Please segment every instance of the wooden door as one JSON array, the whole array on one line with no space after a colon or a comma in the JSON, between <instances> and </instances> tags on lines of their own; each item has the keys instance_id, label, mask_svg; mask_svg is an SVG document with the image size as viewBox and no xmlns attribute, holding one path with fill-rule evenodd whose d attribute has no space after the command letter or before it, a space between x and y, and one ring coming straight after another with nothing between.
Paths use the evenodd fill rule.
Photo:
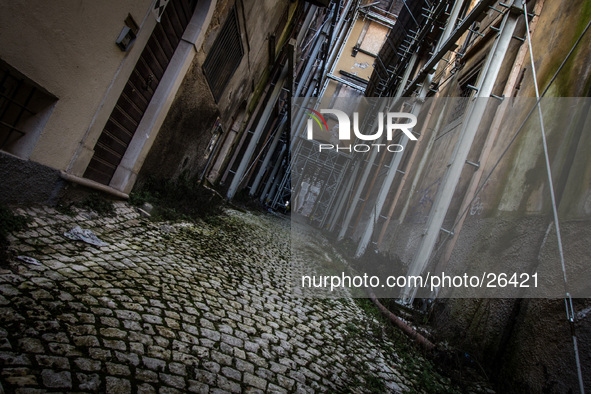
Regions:
<instances>
[{"instance_id":1,"label":"wooden door","mask_svg":"<svg viewBox=\"0 0 591 394\"><path fill-rule=\"evenodd\" d=\"M196 4L196 0L170 0L164 12L152 33L101 134L94 148L94 154L85 172L83 177L108 185L130 142L176 49L193 13Z\"/></svg>"}]
</instances>

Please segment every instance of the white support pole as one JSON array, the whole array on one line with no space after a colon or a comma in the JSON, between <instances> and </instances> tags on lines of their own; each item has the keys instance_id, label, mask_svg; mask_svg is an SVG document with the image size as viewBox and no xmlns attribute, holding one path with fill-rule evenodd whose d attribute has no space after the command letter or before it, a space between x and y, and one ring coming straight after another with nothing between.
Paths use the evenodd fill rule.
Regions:
<instances>
[{"instance_id":1,"label":"white support pole","mask_svg":"<svg viewBox=\"0 0 591 394\"><path fill-rule=\"evenodd\" d=\"M265 202L265 198L270 189L274 182L286 152L286 144L283 144L281 150L280 154L278 158L275 163L274 167L270 176L266 183L265 187L259 199L260 202L263 203Z\"/></svg>"},{"instance_id":2,"label":"white support pole","mask_svg":"<svg viewBox=\"0 0 591 394\"><path fill-rule=\"evenodd\" d=\"M356 252L356 257L362 256L365 252L370 241L377 223L377 219L381 213L382 209L402 160L403 154L395 154L392 158L386 177L383 182L376 200L375 207L371 212L370 217L360 238ZM450 36L455 26L455 22L462 6L463 0L458 0L454 5L448 22L440 38L436 47L436 52L440 49ZM419 115L425 98L429 90L431 82L433 78L433 72L426 76L419 93L419 99L413 108L412 112L415 116ZM411 71L417 59L416 52L411 59L409 67L406 68L403 80L397 90L395 98L399 98L403 93ZM408 136L404 134L399 144L406 147L409 141Z\"/></svg>"},{"instance_id":3,"label":"white support pole","mask_svg":"<svg viewBox=\"0 0 591 394\"><path fill-rule=\"evenodd\" d=\"M298 97L301 92L302 88L305 86L313 65L317 56L325 41L328 35L328 30L330 27L329 21L332 16L332 12L331 12L318 35L315 39L314 46L309 57L305 68L301 78L296 89L295 93L293 97Z\"/></svg>"},{"instance_id":4,"label":"white support pole","mask_svg":"<svg viewBox=\"0 0 591 394\"><path fill-rule=\"evenodd\" d=\"M358 0L350 0L347 4L346 8L343 13L341 18L338 23L336 31L339 31L337 38L328 57L328 61L327 74L322 76L323 81L322 90L319 96L322 97L328 85L329 81L327 77L328 74L333 74L337 63L338 63L346 44L348 41L351 33L358 17L358 13L357 8L348 25L349 26L343 26L347 15L353 2L358 2Z\"/></svg>"},{"instance_id":5,"label":"white support pole","mask_svg":"<svg viewBox=\"0 0 591 394\"><path fill-rule=\"evenodd\" d=\"M227 198L232 199L237 191L242 181L255 149L266 125L270 117L281 92L282 88L287 76L288 64L285 64L263 113L250 140L249 144L237 170L233 178L227 193Z\"/></svg>"},{"instance_id":6,"label":"white support pole","mask_svg":"<svg viewBox=\"0 0 591 394\"><path fill-rule=\"evenodd\" d=\"M361 196L367 180L371 172L378 153L378 149L373 149L370 154L362 175L360 180L355 191L354 196L348 209L347 213L343 222L337 239L340 241L344 238L347 232L349 225ZM378 112L383 112L385 105L383 102ZM378 142L379 143L383 142L381 137Z\"/></svg>"},{"instance_id":7,"label":"white support pole","mask_svg":"<svg viewBox=\"0 0 591 394\"><path fill-rule=\"evenodd\" d=\"M301 30L298 34L296 39L297 41L297 45L301 44L304 38L306 33L309 29L314 17L317 12L318 8L316 5L310 5L310 7L308 11L308 13L303 24Z\"/></svg>"},{"instance_id":8,"label":"white support pole","mask_svg":"<svg viewBox=\"0 0 591 394\"><path fill-rule=\"evenodd\" d=\"M349 225L366 182L368 178L377 154L377 150L372 150L372 153L355 193L352 204L349 208L337 240L342 240L347 232ZM416 53L412 55L412 56L406 69L400 84L395 95L395 100L399 98L403 91L405 86L409 79L414 65L418 58ZM363 241L363 235L356 254L358 258L365 250L367 245L367 241ZM373 232L373 220L368 223ZM383 106L379 111L383 111L385 107L383 102ZM363 252L359 254L360 249L363 249ZM363 242L366 242L365 245L361 246ZM394 159L400 155L395 155ZM367 228L364 233L368 231ZM391 166L389 172L391 172Z\"/></svg>"},{"instance_id":9,"label":"white support pole","mask_svg":"<svg viewBox=\"0 0 591 394\"><path fill-rule=\"evenodd\" d=\"M391 161L385 178L379 191L374 208L371 212L370 217L365 226L356 251L356 257L361 257L365 252L370 241L379 216L381 212L386 199L388 195L402 158L404 154L394 154ZM422 88L420 97L424 99L425 96L431 81L432 75L429 75ZM404 133L399 143L401 145L405 147L407 146L409 140L408 136ZM413 109L412 113L417 117L420 112L422 105L421 103L417 103Z\"/></svg>"},{"instance_id":10,"label":"white support pole","mask_svg":"<svg viewBox=\"0 0 591 394\"><path fill-rule=\"evenodd\" d=\"M348 197L349 196L355 180L359 171L360 166L354 164L355 166L351 175L344 190L340 195L339 199L337 203L337 207L330 223L329 231L333 231L337 221L341 214L342 210L344 207Z\"/></svg>"},{"instance_id":11,"label":"white support pole","mask_svg":"<svg viewBox=\"0 0 591 394\"><path fill-rule=\"evenodd\" d=\"M281 121L275 132L275 135L267 153L251 187L249 194L251 196L255 194L258 187L268 166L272 156L273 155L278 144L281 136L283 132L283 128L287 119L286 114Z\"/></svg>"},{"instance_id":12,"label":"white support pole","mask_svg":"<svg viewBox=\"0 0 591 394\"><path fill-rule=\"evenodd\" d=\"M514 0L511 3L511 8L504 17L497 37L491 49L487 58L477 85L478 91L471 100L467 115L463 123L458 142L453 153L449 166L442 180L428 218L426 229L409 269L408 275L419 275L423 273L428 264L432 252L440 233L441 228L474 138L487 105L485 98L489 98L506 54L510 42L513 36L519 15L513 11L518 8ZM406 302L411 303L416 295L417 288L405 288L403 296Z\"/></svg>"}]
</instances>

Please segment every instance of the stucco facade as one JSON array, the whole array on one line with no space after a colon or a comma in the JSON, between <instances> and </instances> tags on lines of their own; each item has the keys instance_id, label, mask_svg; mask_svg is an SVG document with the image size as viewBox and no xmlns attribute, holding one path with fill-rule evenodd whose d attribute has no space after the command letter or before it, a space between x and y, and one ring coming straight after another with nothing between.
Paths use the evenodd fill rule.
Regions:
<instances>
[{"instance_id":1,"label":"stucco facade","mask_svg":"<svg viewBox=\"0 0 591 394\"><path fill-rule=\"evenodd\" d=\"M3 3L0 7L0 58L10 73L24 77L25 83L36 87L45 94L49 103L33 117L37 120L26 126L26 134L13 143L4 146L1 153L16 164L10 168L3 167L3 178L20 178L18 160L24 160L59 172L61 178L125 196L130 190L178 89L202 41L216 6L216 0L198 2L182 35L181 39L112 179L103 184L82 178L93 155L96 143L157 23L156 15L153 11L154 1L63 2L24 1ZM131 17L137 29L135 43L127 50L123 52L115 42ZM18 182L13 182L5 194L26 194L26 190L18 190Z\"/></svg>"}]
</instances>

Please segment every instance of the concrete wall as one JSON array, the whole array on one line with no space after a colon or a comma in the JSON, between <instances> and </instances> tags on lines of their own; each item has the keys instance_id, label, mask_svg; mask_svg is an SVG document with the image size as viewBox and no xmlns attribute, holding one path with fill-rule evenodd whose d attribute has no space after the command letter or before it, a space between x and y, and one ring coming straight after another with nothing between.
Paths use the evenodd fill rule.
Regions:
<instances>
[{"instance_id":1,"label":"concrete wall","mask_svg":"<svg viewBox=\"0 0 591 394\"><path fill-rule=\"evenodd\" d=\"M203 0L199 1L179 44L108 187L81 178L94 153L94 147L157 21L151 10L152 1L69 2L15 1L0 5L0 59L29 79L56 100L37 116L35 129L6 150L12 153L56 170L67 172L69 180L82 183L120 196L129 193L158 133L175 96L197 52L202 45L216 6L216 0ZM123 53L115 43L124 25L129 14L139 26L137 38L130 50ZM21 175L17 172L12 174L17 180Z\"/></svg>"},{"instance_id":2,"label":"concrete wall","mask_svg":"<svg viewBox=\"0 0 591 394\"><path fill-rule=\"evenodd\" d=\"M231 151L231 147L248 118L246 111L255 95L255 88L265 81L270 65L276 59L270 59L269 46L269 35L276 34L277 44L288 18L292 15L297 3L266 1L218 1L217 6L203 44L199 49L181 86L168 115L140 173L138 187L150 177L162 179L174 179L181 175L192 177L201 174L207 163L206 150L211 140L213 127L219 116L224 134L220 138L220 152L215 169L218 174L220 169L220 162ZM205 77L202 68L208 53L234 4L236 4L238 19L242 34L242 44L245 52L240 64L225 89L219 101L215 101Z\"/></svg>"},{"instance_id":3,"label":"concrete wall","mask_svg":"<svg viewBox=\"0 0 591 394\"><path fill-rule=\"evenodd\" d=\"M118 81L116 76L130 73L155 23L155 18L148 18L151 0L127 1L110 0L98 2L68 1L49 2L40 0L1 2L0 7L0 58L51 94L56 97L57 101L42 132L30 141L24 150L26 158L59 170L66 170L75 153L81 140L91 125L95 115L101 106L110 105L102 100L110 89L123 89L114 82L125 83L125 77ZM138 38L129 52L123 52L114 44L129 13L140 27Z\"/></svg>"},{"instance_id":4,"label":"concrete wall","mask_svg":"<svg viewBox=\"0 0 591 394\"><path fill-rule=\"evenodd\" d=\"M448 338L473 354L495 378L502 392L576 392L578 387L571 337L563 299L497 299L491 300L472 299L468 300L441 300L433 315L441 338ZM429 267L464 270L478 262L494 265L504 263L519 271L546 262L559 266L556 247L556 236L552 228L551 206L539 126L533 122L527 125L494 171L485 188L471 204L465 220L452 240L445 240L442 232ZM590 126L588 107L579 118L562 119L568 126L554 129L547 135L557 197L567 264L589 266L588 247L591 235L590 224L591 163L587 158L591 140L585 132ZM404 169L408 175L380 249L395 254L408 265L415 254L444 171L456 143L458 130L443 136L436 112L417 146L418 153L409 168ZM589 20L591 13L591 3L583 0L546 1L540 15L532 40L540 90L544 89ZM485 175L490 172L510 140L516 128L501 125L519 125L536 100L519 101L503 116L499 132L494 140L489 140L491 119L484 119L467 160L482 160L478 170L468 165L463 170L444 224L449 229L459 218L460 206L470 200L470 181L478 171ZM548 92L547 97L572 96L589 96L591 84L591 35L587 34ZM524 63L519 63L521 42L513 40L494 88L494 93L530 97L535 96L528 51L524 51ZM586 385L591 388L591 318L583 312L591 305L590 300L575 300L575 311L580 313L576 324ZM466 64L440 88L440 97L457 95L459 81L487 50L487 44L476 48L465 59ZM551 102L546 108L548 123L557 122L561 115ZM521 83L510 78L524 68L525 73ZM489 155L481 156L486 143L493 144ZM523 36L525 32L522 18L516 35ZM514 82L517 86L506 91L508 84ZM530 13L535 5L530 1Z\"/></svg>"}]
</instances>

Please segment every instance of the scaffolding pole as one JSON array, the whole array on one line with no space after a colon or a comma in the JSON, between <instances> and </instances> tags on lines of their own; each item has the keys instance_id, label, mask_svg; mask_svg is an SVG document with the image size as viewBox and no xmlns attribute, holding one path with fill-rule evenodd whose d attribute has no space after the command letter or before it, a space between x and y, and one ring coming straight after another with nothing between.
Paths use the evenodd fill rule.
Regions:
<instances>
[{"instance_id":1,"label":"scaffolding pole","mask_svg":"<svg viewBox=\"0 0 591 394\"><path fill-rule=\"evenodd\" d=\"M512 40L517 21L522 12L516 13L516 9L522 11L521 7L517 6L515 0L511 1L511 9L505 15L500 27L500 31L486 60L477 86L477 90L473 95L460 134L459 140L456 146L448 168L443 178L427 220L427 226L416 253L410 265L408 275L421 275L426 268L438 237L444 220L479 125L486 108L487 101L481 98L489 98L503 62L510 42ZM404 301L411 304L418 290L406 287L403 292Z\"/></svg>"},{"instance_id":2,"label":"scaffolding pole","mask_svg":"<svg viewBox=\"0 0 591 394\"><path fill-rule=\"evenodd\" d=\"M227 193L227 198L232 199L243 181L243 177L246 171L259 140L270 117L281 92L287 76L288 64L284 64L281 74L275 86L270 98L258 123L251 139L238 168L233 178Z\"/></svg>"}]
</instances>

